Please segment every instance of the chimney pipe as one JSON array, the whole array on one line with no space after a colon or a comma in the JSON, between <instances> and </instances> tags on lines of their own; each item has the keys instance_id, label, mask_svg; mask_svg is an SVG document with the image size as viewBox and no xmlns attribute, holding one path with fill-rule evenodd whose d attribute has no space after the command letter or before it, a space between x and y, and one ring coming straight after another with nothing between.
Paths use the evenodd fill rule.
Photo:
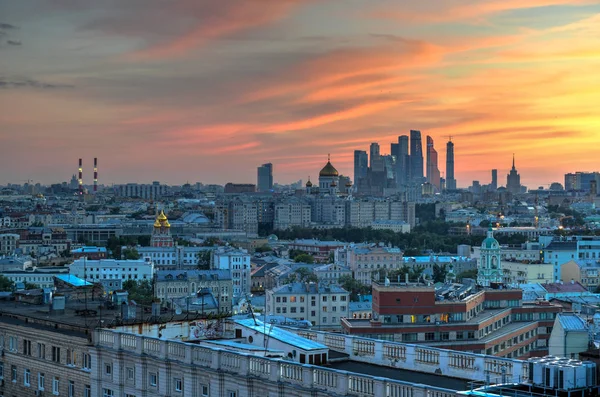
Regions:
<instances>
[{"instance_id":1,"label":"chimney pipe","mask_svg":"<svg viewBox=\"0 0 600 397\"><path fill-rule=\"evenodd\" d=\"M83 194L83 188L82 171L83 173L82 166L82 158L79 158L78 178L79 192L79 194Z\"/></svg>"},{"instance_id":2,"label":"chimney pipe","mask_svg":"<svg viewBox=\"0 0 600 397\"><path fill-rule=\"evenodd\" d=\"M97 191L98 174L97 165L97 158L94 158L94 181L93 190L95 194Z\"/></svg>"}]
</instances>

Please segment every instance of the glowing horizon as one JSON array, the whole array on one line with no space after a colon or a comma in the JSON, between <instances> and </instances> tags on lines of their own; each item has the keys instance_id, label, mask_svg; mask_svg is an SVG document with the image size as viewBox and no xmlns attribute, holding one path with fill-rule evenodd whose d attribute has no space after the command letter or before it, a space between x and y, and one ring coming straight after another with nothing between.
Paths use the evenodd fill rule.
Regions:
<instances>
[{"instance_id":1,"label":"glowing horizon","mask_svg":"<svg viewBox=\"0 0 600 397\"><path fill-rule=\"evenodd\" d=\"M390 153L390 144L413 128L434 139L441 175L445 175L446 142L451 135L455 144L455 177L460 187L468 187L474 179L488 185L492 169L498 169L498 185L505 185L514 152L522 183L531 188L564 182L564 173L599 170L594 149L600 142L600 118L596 103L600 103L600 2L596 0L445 0L416 3L403 0L376 0L371 2L322 0L176 0L166 3L160 0L23 0L0 5L0 184L32 181L47 184L68 180L77 170L77 158L84 158L84 180L92 181L92 158L99 158L99 184L160 181L167 184L196 183L256 183L256 168L267 161L274 164L274 182L285 184L317 175L331 152L332 162L341 174L353 176L353 150L367 150L370 142L379 142L383 153Z\"/></svg>"}]
</instances>

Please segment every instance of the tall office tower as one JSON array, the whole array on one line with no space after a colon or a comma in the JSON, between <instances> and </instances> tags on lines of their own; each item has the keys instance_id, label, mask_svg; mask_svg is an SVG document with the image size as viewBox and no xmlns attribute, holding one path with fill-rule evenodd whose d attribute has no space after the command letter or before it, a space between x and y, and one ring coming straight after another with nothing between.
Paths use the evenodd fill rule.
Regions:
<instances>
[{"instance_id":1,"label":"tall office tower","mask_svg":"<svg viewBox=\"0 0 600 397\"><path fill-rule=\"evenodd\" d=\"M440 172L438 166L438 154L434 147L434 142L431 136L427 136L427 149L426 156L427 162L426 173L427 181L437 189L437 191L441 191L441 181Z\"/></svg>"},{"instance_id":2,"label":"tall office tower","mask_svg":"<svg viewBox=\"0 0 600 397\"><path fill-rule=\"evenodd\" d=\"M517 171L515 167L515 162L514 153L513 155L513 161L512 168L507 176L507 185L506 187L509 193L516 194L520 193L521 186L520 181L520 176Z\"/></svg>"},{"instance_id":3,"label":"tall office tower","mask_svg":"<svg viewBox=\"0 0 600 397\"><path fill-rule=\"evenodd\" d=\"M410 168L412 183L418 184L422 183L424 178L423 175L424 172L423 167L424 163L423 158L423 152L421 136L421 132L417 130L410 130Z\"/></svg>"},{"instance_id":4,"label":"tall office tower","mask_svg":"<svg viewBox=\"0 0 600 397\"><path fill-rule=\"evenodd\" d=\"M406 134L398 137L398 156L396 162L396 183L398 187L407 185L410 180L410 167L409 144L409 138Z\"/></svg>"},{"instance_id":5,"label":"tall office tower","mask_svg":"<svg viewBox=\"0 0 600 397\"><path fill-rule=\"evenodd\" d=\"M497 183L497 169L492 169L491 173L492 177L491 186L492 191L496 191L498 186Z\"/></svg>"},{"instance_id":6,"label":"tall office tower","mask_svg":"<svg viewBox=\"0 0 600 397\"><path fill-rule=\"evenodd\" d=\"M446 188L449 190L456 190L457 186L456 181L454 177L454 144L450 139L447 144L446 167Z\"/></svg>"},{"instance_id":7,"label":"tall office tower","mask_svg":"<svg viewBox=\"0 0 600 397\"><path fill-rule=\"evenodd\" d=\"M390 146L390 154L396 158L398 158L399 143L391 143Z\"/></svg>"},{"instance_id":8,"label":"tall office tower","mask_svg":"<svg viewBox=\"0 0 600 397\"><path fill-rule=\"evenodd\" d=\"M272 163L267 163L262 165L257 168L257 183L258 191L262 192L266 192L272 190L273 186L273 167Z\"/></svg>"},{"instance_id":9,"label":"tall office tower","mask_svg":"<svg viewBox=\"0 0 600 397\"><path fill-rule=\"evenodd\" d=\"M384 163L381 157L380 152L380 147L378 143L371 143L370 147L370 151L369 166L372 172L384 172Z\"/></svg>"},{"instance_id":10,"label":"tall office tower","mask_svg":"<svg viewBox=\"0 0 600 397\"><path fill-rule=\"evenodd\" d=\"M354 150L354 185L358 186L360 180L363 180L367 178L369 162L368 161L368 155L366 151L358 150Z\"/></svg>"}]
</instances>

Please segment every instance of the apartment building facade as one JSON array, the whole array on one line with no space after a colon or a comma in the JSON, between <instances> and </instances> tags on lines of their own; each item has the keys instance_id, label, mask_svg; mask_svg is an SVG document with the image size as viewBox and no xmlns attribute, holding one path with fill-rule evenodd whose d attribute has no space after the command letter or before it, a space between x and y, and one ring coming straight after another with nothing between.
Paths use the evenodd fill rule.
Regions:
<instances>
[{"instance_id":1,"label":"apartment building facade","mask_svg":"<svg viewBox=\"0 0 600 397\"><path fill-rule=\"evenodd\" d=\"M277 315L281 315L298 320L307 320L320 329L339 329L341 318L348 317L350 300L349 293L342 288L336 285L328 285L326 286L315 283L290 283L267 291L266 298L266 313Z\"/></svg>"},{"instance_id":2,"label":"apartment building facade","mask_svg":"<svg viewBox=\"0 0 600 397\"><path fill-rule=\"evenodd\" d=\"M455 290L453 294L442 296L435 292L434 287L421 284L401 284L388 286L375 283L373 287L373 311L371 320L343 319L342 324L345 333L380 339L423 344L463 351L494 355L510 358L522 358L547 354L547 342L553 327L554 319L563 307L546 302L522 303L522 291L517 289L504 289L500 290L486 289L472 293L468 288Z\"/></svg>"}]
</instances>

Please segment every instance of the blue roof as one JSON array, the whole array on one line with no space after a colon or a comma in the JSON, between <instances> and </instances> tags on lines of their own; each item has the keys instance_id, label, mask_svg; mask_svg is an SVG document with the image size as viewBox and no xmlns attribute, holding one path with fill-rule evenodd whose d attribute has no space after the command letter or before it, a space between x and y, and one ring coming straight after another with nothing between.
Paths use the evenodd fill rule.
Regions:
<instances>
[{"instance_id":1,"label":"blue roof","mask_svg":"<svg viewBox=\"0 0 600 397\"><path fill-rule=\"evenodd\" d=\"M64 282L68 283L76 287L89 286L93 285L93 284L75 276L70 274L65 274L67 275L56 275L55 277L60 280Z\"/></svg>"},{"instance_id":2,"label":"blue roof","mask_svg":"<svg viewBox=\"0 0 600 397\"><path fill-rule=\"evenodd\" d=\"M106 248L104 247L89 246L85 246L80 248L72 250L71 253L97 253L102 252L106 253Z\"/></svg>"},{"instance_id":3,"label":"blue roof","mask_svg":"<svg viewBox=\"0 0 600 397\"><path fill-rule=\"evenodd\" d=\"M564 330L569 331L583 331L587 332L588 329L586 324L578 315L572 314L560 313L562 314L558 314L559 320Z\"/></svg>"},{"instance_id":4,"label":"blue roof","mask_svg":"<svg viewBox=\"0 0 600 397\"><path fill-rule=\"evenodd\" d=\"M328 349L327 346L302 337L294 333L282 329L271 324L266 324L261 321L250 318L250 319L235 320L236 323L245 327L251 329L269 337L303 350L307 351L312 350L319 350Z\"/></svg>"}]
</instances>

